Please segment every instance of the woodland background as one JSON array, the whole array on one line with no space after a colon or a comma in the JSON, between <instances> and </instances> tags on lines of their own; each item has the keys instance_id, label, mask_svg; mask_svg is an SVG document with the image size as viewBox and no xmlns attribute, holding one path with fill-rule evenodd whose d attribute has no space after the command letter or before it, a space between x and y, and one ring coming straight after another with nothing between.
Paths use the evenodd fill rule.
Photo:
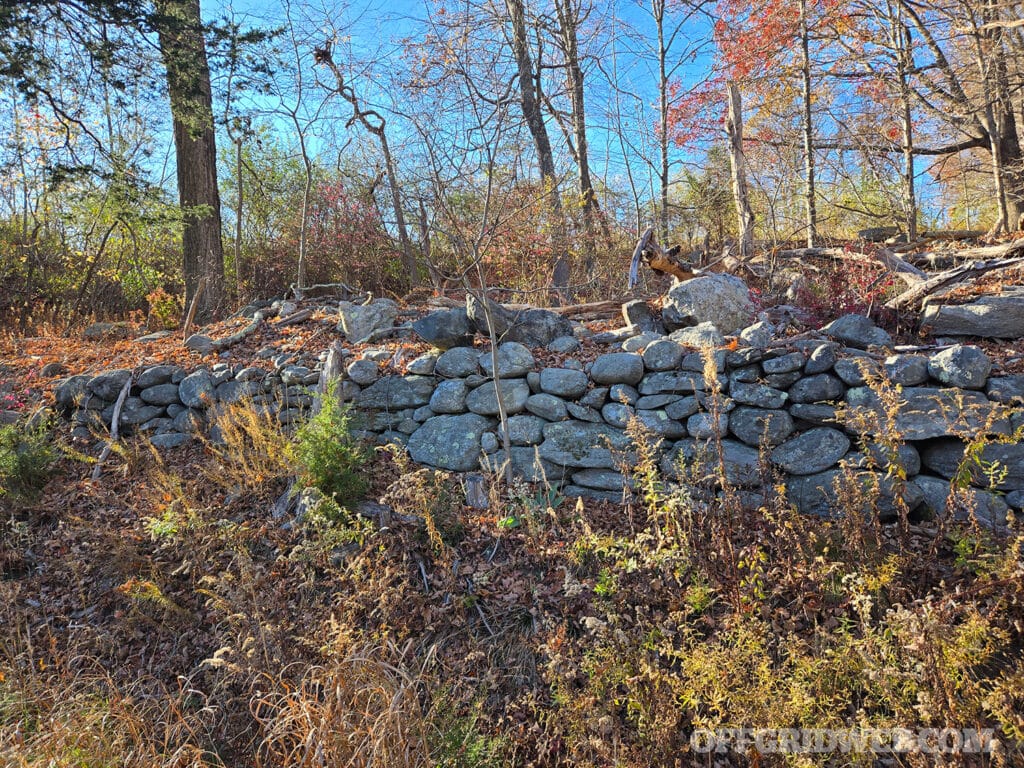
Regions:
<instances>
[{"instance_id":1,"label":"woodland background","mask_svg":"<svg viewBox=\"0 0 1024 768\"><path fill-rule=\"evenodd\" d=\"M625 263L639 232L654 224L663 243L679 243L705 261L739 235L735 197L736 160L725 130L728 93L742 101L742 166L758 245L850 238L862 226L895 225L912 238L918 228L1016 229L1024 201L1019 3L1002 0L798 0L702 0L596 3L586 0L474 0L378 5L286 1L277 7L200 7L198 0L48 0L0 7L0 131L0 312L26 328L42 319L124 315L138 309L176 320L201 283L200 316L213 316L253 298L280 295L289 287L340 281L381 294L455 282L468 263L482 263L487 281L543 305L551 285L582 299L601 295L624 279Z\"/></svg>"}]
</instances>

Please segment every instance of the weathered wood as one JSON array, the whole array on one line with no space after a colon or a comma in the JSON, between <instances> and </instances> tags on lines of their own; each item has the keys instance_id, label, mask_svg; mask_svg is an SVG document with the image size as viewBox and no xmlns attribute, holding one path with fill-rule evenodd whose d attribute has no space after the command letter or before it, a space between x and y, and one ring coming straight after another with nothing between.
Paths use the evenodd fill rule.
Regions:
<instances>
[{"instance_id":1,"label":"weathered wood","mask_svg":"<svg viewBox=\"0 0 1024 768\"><path fill-rule=\"evenodd\" d=\"M971 282L984 275L997 271L1024 265L1024 256L985 261L976 261L944 272L911 288L887 302L886 306L892 309L903 310L917 309L924 299L952 286Z\"/></svg>"},{"instance_id":2,"label":"weathered wood","mask_svg":"<svg viewBox=\"0 0 1024 768\"><path fill-rule=\"evenodd\" d=\"M101 474L103 464L109 456L112 450L113 445L119 438L119 429L122 410L129 393L132 385L133 378L131 375L123 386L115 402L112 416L110 437L106 443L99 457L91 475L91 480L94 482L98 480Z\"/></svg>"},{"instance_id":3,"label":"weathered wood","mask_svg":"<svg viewBox=\"0 0 1024 768\"><path fill-rule=\"evenodd\" d=\"M777 255L783 258L829 258L856 261L877 261L891 270L912 288L928 278L928 274L922 270L910 264L888 249L880 248L873 252L851 252L840 248L814 247L779 251Z\"/></svg>"},{"instance_id":4,"label":"weathered wood","mask_svg":"<svg viewBox=\"0 0 1024 768\"><path fill-rule=\"evenodd\" d=\"M276 326L281 327L295 324L303 322L311 318L313 313L313 308L308 308L297 311L286 317L279 319L275 324Z\"/></svg>"},{"instance_id":5,"label":"weathered wood","mask_svg":"<svg viewBox=\"0 0 1024 768\"><path fill-rule=\"evenodd\" d=\"M732 186L738 221L740 259L745 261L753 256L753 236L755 217L749 201L746 170L746 162L743 147L743 119L741 94L735 81L729 81L727 86L728 108L726 127L732 176Z\"/></svg>"},{"instance_id":6,"label":"weathered wood","mask_svg":"<svg viewBox=\"0 0 1024 768\"><path fill-rule=\"evenodd\" d=\"M323 408L323 399L329 391L333 382L340 378L343 359L343 347L339 341L334 341L330 346L322 369L319 377L311 410L311 416L315 416Z\"/></svg>"},{"instance_id":7,"label":"weathered wood","mask_svg":"<svg viewBox=\"0 0 1024 768\"><path fill-rule=\"evenodd\" d=\"M206 278L204 277L199 280L195 293L192 298L185 320L183 330L183 341L188 339L198 306L206 285Z\"/></svg>"}]
</instances>

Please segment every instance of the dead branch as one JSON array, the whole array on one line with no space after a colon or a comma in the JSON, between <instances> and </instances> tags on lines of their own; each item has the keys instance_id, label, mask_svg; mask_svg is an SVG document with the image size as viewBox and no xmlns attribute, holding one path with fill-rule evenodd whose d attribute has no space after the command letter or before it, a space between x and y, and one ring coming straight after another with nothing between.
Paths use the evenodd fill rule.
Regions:
<instances>
[{"instance_id":1,"label":"dead branch","mask_svg":"<svg viewBox=\"0 0 1024 768\"><path fill-rule=\"evenodd\" d=\"M113 445L119 438L119 428L122 410L132 385L133 376L129 376L122 388L114 405L112 416L110 437L106 443L99 457L91 475L91 480L94 482L98 480L101 474L103 464L108 457L112 450Z\"/></svg>"},{"instance_id":2,"label":"dead branch","mask_svg":"<svg viewBox=\"0 0 1024 768\"><path fill-rule=\"evenodd\" d=\"M281 327L300 323L305 321L312 317L313 312L313 308L307 308L293 313L284 318L279 319L275 324L277 327Z\"/></svg>"},{"instance_id":3,"label":"dead branch","mask_svg":"<svg viewBox=\"0 0 1024 768\"><path fill-rule=\"evenodd\" d=\"M905 261L889 249L881 248L871 253L863 252L850 252L840 248L814 247L779 251L777 255L783 258L801 259L806 258L830 258L855 261L876 261L882 264L892 271L910 287L915 287L928 278L927 273Z\"/></svg>"},{"instance_id":4,"label":"dead branch","mask_svg":"<svg viewBox=\"0 0 1024 768\"><path fill-rule=\"evenodd\" d=\"M996 259L988 261L977 261L943 272L904 292L887 302L886 306L892 309L903 310L918 309L924 299L952 286L972 282L983 275L1002 270L1024 265L1024 256L1010 258Z\"/></svg>"}]
</instances>

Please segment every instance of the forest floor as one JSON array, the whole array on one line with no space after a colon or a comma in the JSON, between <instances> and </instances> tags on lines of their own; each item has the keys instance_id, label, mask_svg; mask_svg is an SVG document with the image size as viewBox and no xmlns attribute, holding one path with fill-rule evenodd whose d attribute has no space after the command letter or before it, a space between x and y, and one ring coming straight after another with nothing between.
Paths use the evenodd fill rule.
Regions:
<instances>
[{"instance_id":1,"label":"forest floor","mask_svg":"<svg viewBox=\"0 0 1024 768\"><path fill-rule=\"evenodd\" d=\"M851 494L835 520L806 520L788 509L775 478L765 471L765 504L756 511L700 487L664 484L649 450L628 470L638 487L620 503L564 499L549 487L495 484L489 509L470 509L458 475L412 467L402 455L379 449L368 459L369 498L383 500L401 514L383 527L350 516L283 525L268 514L293 473L280 435L266 426L265 442L216 450L202 440L161 458L142 441L125 441L93 482L88 454L57 435L62 450L38 495L0 497L0 757L11 766L476 766L827 765L834 754L764 755L743 744L709 756L691 738L700 729L734 726L769 728L992 728L987 753L950 756L957 765L1021 765L1024 757L1024 534L1018 521L1003 533L952 520L882 522L872 499ZM48 402L55 377L43 377L43 366L60 362L63 375L167 362L190 367L222 360L186 352L177 334L155 342L74 340L52 335L0 339L0 375L21 409ZM259 350L315 355L337 337L331 315L315 315L306 323L280 328L268 324L230 351L231 364L270 365ZM1004 372L1024 371L1024 341L982 344ZM396 371L427 347L405 341L385 341ZM936 765L938 756L919 749L882 756L893 765ZM926 344L928 340L895 323L899 344ZM203 331L219 338L246 324L238 318ZM844 755L845 764L870 765L878 754Z\"/></svg>"}]
</instances>

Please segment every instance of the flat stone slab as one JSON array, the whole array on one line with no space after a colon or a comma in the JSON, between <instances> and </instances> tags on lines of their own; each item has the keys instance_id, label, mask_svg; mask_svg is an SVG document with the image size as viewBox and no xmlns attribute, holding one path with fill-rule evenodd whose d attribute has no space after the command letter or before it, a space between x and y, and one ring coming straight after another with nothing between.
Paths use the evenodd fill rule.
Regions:
<instances>
[{"instance_id":1,"label":"flat stone slab","mask_svg":"<svg viewBox=\"0 0 1024 768\"><path fill-rule=\"evenodd\" d=\"M1024 288L1016 288L994 296L986 296L968 304L954 305L925 305L921 324L930 327L933 334L952 336L975 336L987 338L1016 338L1024 336Z\"/></svg>"},{"instance_id":2,"label":"flat stone slab","mask_svg":"<svg viewBox=\"0 0 1024 768\"><path fill-rule=\"evenodd\" d=\"M454 471L469 471L479 468L481 452L481 435L493 426L493 420L477 414L469 414L436 416L429 419L409 437L408 448L412 459L419 463Z\"/></svg>"},{"instance_id":3,"label":"flat stone slab","mask_svg":"<svg viewBox=\"0 0 1024 768\"><path fill-rule=\"evenodd\" d=\"M979 392L954 389L920 387L904 389L901 396L904 403L895 419L895 428L906 440L923 440L954 435L960 432L975 433L984 428L988 417L996 406ZM846 400L848 407L864 411L863 415L875 422L873 429L869 424L869 434L886 429L884 409L877 395L868 387L856 387L847 391ZM997 419L992 426L992 431L998 434L1010 434L1010 425L1006 419ZM850 413L846 423L850 425Z\"/></svg>"},{"instance_id":4,"label":"flat stone slab","mask_svg":"<svg viewBox=\"0 0 1024 768\"><path fill-rule=\"evenodd\" d=\"M611 469L616 468L616 455L629 452L631 441L625 433L607 425L573 420L547 424L544 428L544 440L539 449L540 457L556 465L584 468Z\"/></svg>"}]
</instances>

